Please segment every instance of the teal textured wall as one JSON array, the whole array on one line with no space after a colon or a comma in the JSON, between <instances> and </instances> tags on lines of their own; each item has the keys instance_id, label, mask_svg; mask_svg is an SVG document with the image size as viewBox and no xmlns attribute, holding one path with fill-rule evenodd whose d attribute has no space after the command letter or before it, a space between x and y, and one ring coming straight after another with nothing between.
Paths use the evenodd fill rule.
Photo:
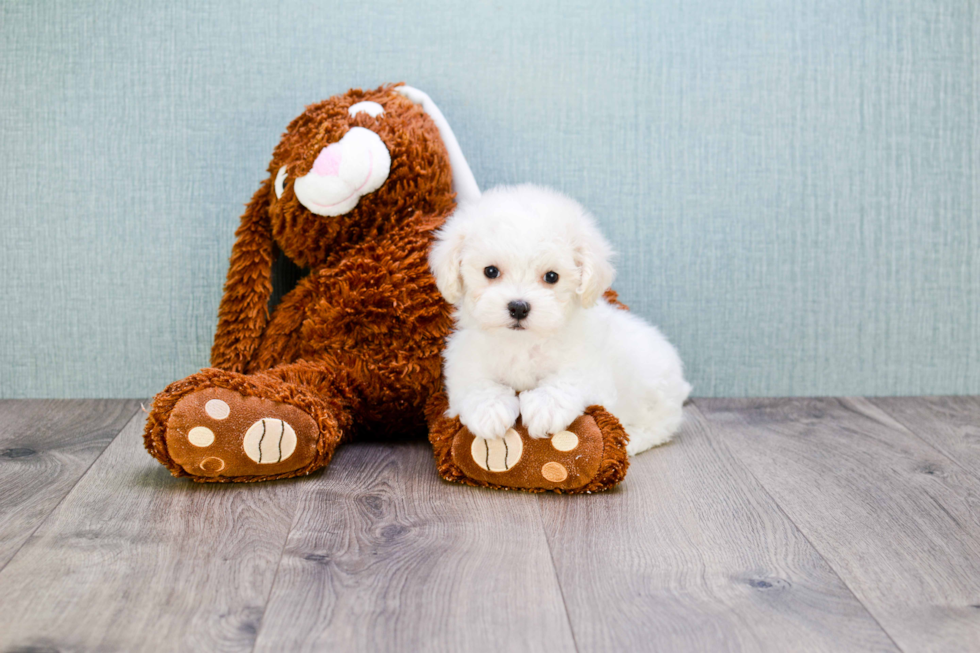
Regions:
<instances>
[{"instance_id":1,"label":"teal textured wall","mask_svg":"<svg viewBox=\"0 0 980 653\"><path fill-rule=\"evenodd\" d=\"M428 91L450 119L481 185L529 181L556 186L589 205L620 252L618 288L634 309L657 323L679 347L698 395L892 394L980 393L980 10L973 0L876 2L867 0L749 0L645 2L578 0L463 2L208 2L177 0L170 2L4 2L0 7L0 295L0 396L146 396L206 364L234 227L285 124L306 104L356 86L402 80Z\"/></svg>"}]
</instances>

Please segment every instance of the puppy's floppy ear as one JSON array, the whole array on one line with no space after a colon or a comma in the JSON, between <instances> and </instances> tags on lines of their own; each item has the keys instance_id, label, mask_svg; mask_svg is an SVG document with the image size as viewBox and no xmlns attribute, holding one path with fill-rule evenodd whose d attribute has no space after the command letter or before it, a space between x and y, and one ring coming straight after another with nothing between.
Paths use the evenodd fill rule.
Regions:
<instances>
[{"instance_id":1,"label":"puppy's floppy ear","mask_svg":"<svg viewBox=\"0 0 980 653\"><path fill-rule=\"evenodd\" d=\"M464 221L451 216L444 227L437 232L436 237L429 254L429 264L439 290L448 303L455 304L463 298L462 260L462 250L466 235Z\"/></svg>"},{"instance_id":2,"label":"puppy's floppy ear","mask_svg":"<svg viewBox=\"0 0 980 653\"><path fill-rule=\"evenodd\" d=\"M588 308L594 305L602 294L611 286L615 273L610 261L613 255L612 247L595 225L591 216L586 213L581 216L580 228L574 239L574 258L580 274L580 281L576 291L583 307Z\"/></svg>"}]
</instances>

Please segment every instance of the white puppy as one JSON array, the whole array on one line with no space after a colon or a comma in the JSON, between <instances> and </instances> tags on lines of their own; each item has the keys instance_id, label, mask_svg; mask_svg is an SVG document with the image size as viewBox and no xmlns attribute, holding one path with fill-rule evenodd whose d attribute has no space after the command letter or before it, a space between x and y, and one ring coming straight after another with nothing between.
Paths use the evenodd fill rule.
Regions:
<instances>
[{"instance_id":1,"label":"white puppy","mask_svg":"<svg viewBox=\"0 0 980 653\"><path fill-rule=\"evenodd\" d=\"M503 436L520 414L531 437L542 438L563 430L591 404L600 404L619 418L630 437L628 452L632 455L669 440L682 422L682 405L690 392L677 351L657 329L629 312L614 307L601 298L613 280L610 245L596 227L593 219L581 205L556 191L530 185L493 188L476 201L460 206L440 231L430 254L430 265L441 293L455 308L456 329L445 347L445 382L449 400L449 416L456 416L476 436L489 439Z\"/></svg>"}]
</instances>

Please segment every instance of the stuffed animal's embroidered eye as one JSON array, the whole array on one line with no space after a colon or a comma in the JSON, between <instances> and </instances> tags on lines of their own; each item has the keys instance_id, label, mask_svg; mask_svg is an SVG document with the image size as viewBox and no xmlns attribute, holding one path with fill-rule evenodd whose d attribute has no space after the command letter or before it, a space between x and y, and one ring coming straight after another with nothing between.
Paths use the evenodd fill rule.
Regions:
<instances>
[{"instance_id":1,"label":"stuffed animal's embroidered eye","mask_svg":"<svg viewBox=\"0 0 980 653\"><path fill-rule=\"evenodd\" d=\"M494 266L488 266L484 268L484 273L486 277L490 279L494 279L498 277L500 273L498 269Z\"/></svg>"},{"instance_id":2,"label":"stuffed animal's embroidered eye","mask_svg":"<svg viewBox=\"0 0 980 653\"><path fill-rule=\"evenodd\" d=\"M282 166L277 173L274 185L274 187L277 199L281 199L284 192L287 175L287 166Z\"/></svg>"},{"instance_id":3,"label":"stuffed animal's embroidered eye","mask_svg":"<svg viewBox=\"0 0 980 653\"><path fill-rule=\"evenodd\" d=\"M547 271L544 276L544 281L549 284L553 284L557 283L559 279L559 274L553 271Z\"/></svg>"}]
</instances>

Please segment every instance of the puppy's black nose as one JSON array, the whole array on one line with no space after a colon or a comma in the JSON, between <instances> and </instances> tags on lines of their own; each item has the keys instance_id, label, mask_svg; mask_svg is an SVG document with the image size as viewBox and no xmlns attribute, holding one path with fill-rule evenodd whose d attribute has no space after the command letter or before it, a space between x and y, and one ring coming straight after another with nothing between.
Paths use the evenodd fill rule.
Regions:
<instances>
[{"instance_id":1,"label":"puppy's black nose","mask_svg":"<svg viewBox=\"0 0 980 653\"><path fill-rule=\"evenodd\" d=\"M516 300L508 303L507 305L510 316L518 320L524 319L529 313L531 309L530 304L521 300Z\"/></svg>"}]
</instances>

